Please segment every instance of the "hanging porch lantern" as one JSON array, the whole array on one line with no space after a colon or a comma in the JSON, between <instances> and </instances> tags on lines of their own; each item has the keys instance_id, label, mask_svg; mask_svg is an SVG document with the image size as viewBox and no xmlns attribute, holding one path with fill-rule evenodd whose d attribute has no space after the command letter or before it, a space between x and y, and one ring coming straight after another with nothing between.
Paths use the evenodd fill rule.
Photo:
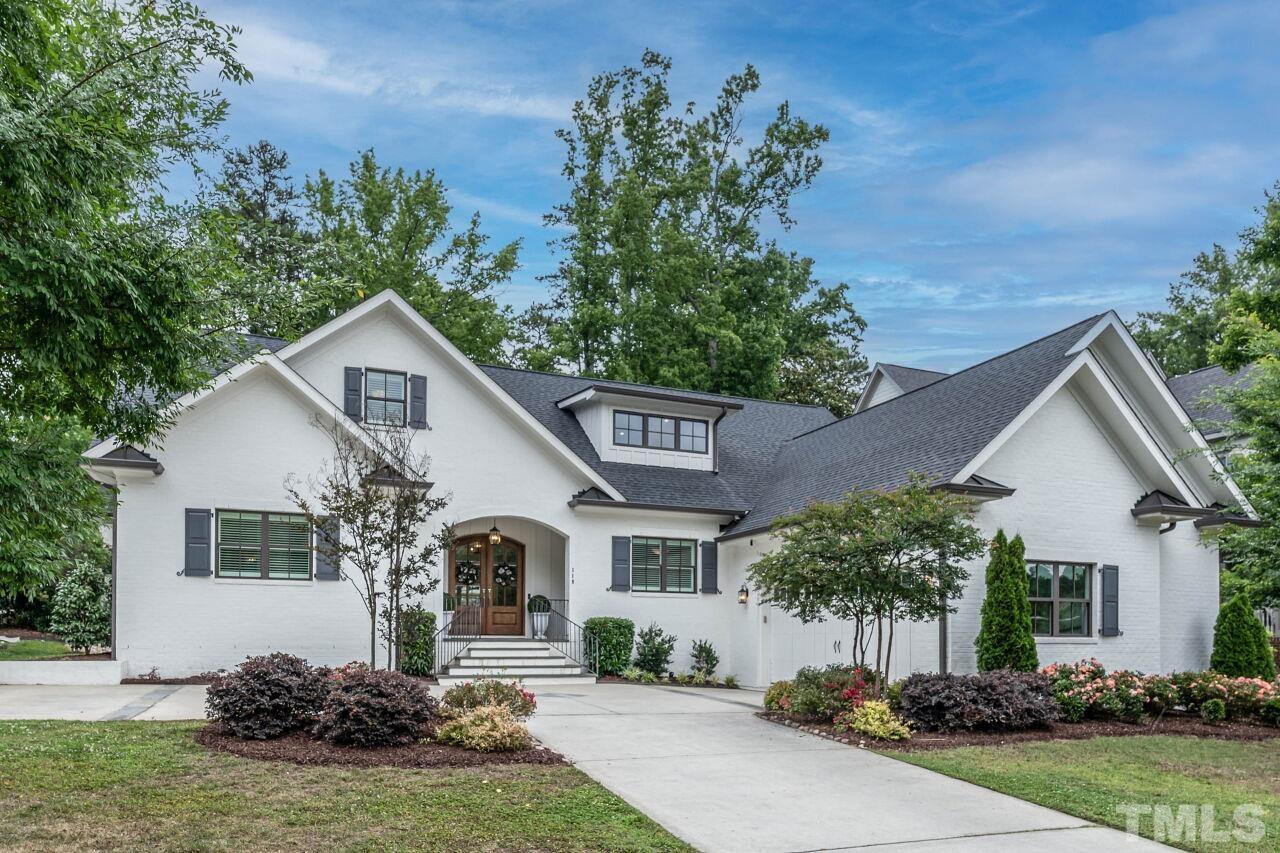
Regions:
<instances>
[{"instance_id":1,"label":"hanging porch lantern","mask_svg":"<svg viewBox=\"0 0 1280 853\"><path fill-rule=\"evenodd\" d=\"M502 535L499 529L496 525L496 518L494 521L494 526L489 530L488 540L491 545L497 545L502 543Z\"/></svg>"}]
</instances>

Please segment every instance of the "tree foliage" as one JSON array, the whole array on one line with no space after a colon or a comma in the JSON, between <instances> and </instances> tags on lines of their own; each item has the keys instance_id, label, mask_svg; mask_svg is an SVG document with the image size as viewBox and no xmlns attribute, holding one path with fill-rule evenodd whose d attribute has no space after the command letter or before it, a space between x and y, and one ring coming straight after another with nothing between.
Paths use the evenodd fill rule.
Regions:
<instances>
[{"instance_id":1,"label":"tree foliage","mask_svg":"<svg viewBox=\"0 0 1280 853\"><path fill-rule=\"evenodd\" d=\"M1140 312L1132 331L1139 345L1152 354L1169 376L1181 375L1211 365L1210 349L1221 341L1221 324L1227 312L1226 298L1238 287L1245 275L1237 260L1220 245L1215 244L1209 252L1202 252L1195 257L1193 268L1182 274L1178 281L1171 284L1167 300L1167 311Z\"/></svg>"},{"instance_id":2,"label":"tree foliage","mask_svg":"<svg viewBox=\"0 0 1280 853\"><path fill-rule=\"evenodd\" d=\"M749 581L760 590L762 601L776 605L806 623L830 618L854 622L853 662L866 667L870 641L876 641L874 668L880 684L890 670L895 625L899 621L928 621L956 609L948 602L961 596L968 573L962 563L981 555L985 543L971 523L972 505L962 497L932 489L925 479L915 475L907 485L895 490L852 493L838 501L814 503L799 513L777 519L774 529L782 542L748 569Z\"/></svg>"},{"instance_id":3,"label":"tree foliage","mask_svg":"<svg viewBox=\"0 0 1280 853\"><path fill-rule=\"evenodd\" d=\"M561 258L549 280L554 300L525 314L523 359L536 365L563 364L588 375L758 397L805 397L805 402L846 401L867 369L857 347L865 324L852 308L844 285L823 288L812 275L812 260L787 251L760 232L767 219L789 228L792 198L811 185L822 164L818 151L828 137L826 129L795 116L784 102L756 139L749 141L744 128L748 100L761 86L754 67L728 77L710 111L697 116L693 103L673 111L668 88L669 59L647 51L640 65L598 75L573 110L573 126L557 133L565 146L569 196L546 219L566 233L552 244ZM799 380L797 370L807 363L822 367ZM784 365L792 367L785 389L781 375Z\"/></svg>"},{"instance_id":4,"label":"tree foliage","mask_svg":"<svg viewBox=\"0 0 1280 853\"><path fill-rule=\"evenodd\" d=\"M376 666L376 639L379 629L388 648L388 668L392 667L401 644L405 606L438 587L439 579L431 575L441 553L452 543L452 530L445 526L432 536L427 533L432 518L447 506L450 498L433 494L424 486L431 460L413 447L413 431L396 428L370 429L375 443L373 447L337 425L316 420L314 424L331 438L333 453L320 472L304 480L293 474L285 482L286 493L317 531L314 548L334 562L359 593L370 621L370 667ZM338 525L337 541L325 532L335 520Z\"/></svg>"},{"instance_id":5,"label":"tree foliage","mask_svg":"<svg viewBox=\"0 0 1280 853\"><path fill-rule=\"evenodd\" d=\"M1020 535L1009 541L1003 530L998 530L990 546L990 560L986 573L986 591L981 610L981 626L975 641L978 669L983 672L1005 669L1035 673L1039 665L1031 617L1024 543Z\"/></svg>"}]
</instances>

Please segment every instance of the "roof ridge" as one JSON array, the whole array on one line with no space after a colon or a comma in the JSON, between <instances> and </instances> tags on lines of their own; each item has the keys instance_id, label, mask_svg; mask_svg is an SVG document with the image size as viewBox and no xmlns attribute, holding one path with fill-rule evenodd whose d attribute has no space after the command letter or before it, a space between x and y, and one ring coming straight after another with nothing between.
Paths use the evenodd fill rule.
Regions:
<instances>
[{"instance_id":1,"label":"roof ridge","mask_svg":"<svg viewBox=\"0 0 1280 853\"><path fill-rule=\"evenodd\" d=\"M877 366L884 367L894 367L921 372L932 373L945 376L952 375L944 371L940 371L927 368L921 368L909 365L886 362L877 362Z\"/></svg>"},{"instance_id":2,"label":"roof ridge","mask_svg":"<svg viewBox=\"0 0 1280 853\"><path fill-rule=\"evenodd\" d=\"M1082 325L1095 322L1110 312L1102 312L1051 332L1005 352L997 354L954 373L947 374L936 382L906 392L885 402L798 434L785 441L790 442L810 434L823 430L873 411L880 410L919 392L938 387L948 381L996 360L1006 357Z\"/></svg>"},{"instance_id":3,"label":"roof ridge","mask_svg":"<svg viewBox=\"0 0 1280 853\"><path fill-rule=\"evenodd\" d=\"M1224 366L1216 364L1211 364L1203 367L1173 376L1166 377L1166 381L1171 381L1191 376L1197 373L1209 370L1217 369L1225 372L1229 372Z\"/></svg>"},{"instance_id":4,"label":"roof ridge","mask_svg":"<svg viewBox=\"0 0 1280 853\"><path fill-rule=\"evenodd\" d=\"M488 363L477 362L477 366L484 368L491 368L509 371L591 382L611 383L616 385L695 394L776 405L808 408L829 411L825 406L767 399L682 388L674 386L663 386L652 384L577 375Z\"/></svg>"}]
</instances>

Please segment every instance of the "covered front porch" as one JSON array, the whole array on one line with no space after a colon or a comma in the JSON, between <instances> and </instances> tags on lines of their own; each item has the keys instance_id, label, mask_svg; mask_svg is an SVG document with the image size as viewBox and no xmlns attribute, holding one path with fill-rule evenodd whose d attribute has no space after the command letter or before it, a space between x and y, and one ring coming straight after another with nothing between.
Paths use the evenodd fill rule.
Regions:
<instances>
[{"instance_id":1,"label":"covered front porch","mask_svg":"<svg viewBox=\"0 0 1280 853\"><path fill-rule=\"evenodd\" d=\"M516 516L477 517L454 525L454 543L446 558L443 606L444 618L453 634L477 636L518 637L564 634L563 620L568 615L568 537L540 522ZM540 596L533 606L529 602Z\"/></svg>"}]
</instances>

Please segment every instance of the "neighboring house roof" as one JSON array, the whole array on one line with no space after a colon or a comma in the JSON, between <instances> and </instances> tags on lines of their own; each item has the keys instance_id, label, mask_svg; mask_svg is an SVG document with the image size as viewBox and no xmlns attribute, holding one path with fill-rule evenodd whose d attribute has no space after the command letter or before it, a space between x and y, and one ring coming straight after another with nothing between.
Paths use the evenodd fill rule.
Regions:
<instances>
[{"instance_id":1,"label":"neighboring house roof","mask_svg":"<svg viewBox=\"0 0 1280 853\"><path fill-rule=\"evenodd\" d=\"M881 364L877 365L905 394L935 382L950 375L944 372L928 370L893 364Z\"/></svg>"},{"instance_id":2,"label":"neighboring house roof","mask_svg":"<svg viewBox=\"0 0 1280 853\"><path fill-rule=\"evenodd\" d=\"M1165 383L1192 419L1210 422L1223 423L1231 420L1231 413L1213 398L1217 389L1248 380L1248 368L1240 372L1230 373L1220 366L1212 365L1189 373L1167 379Z\"/></svg>"},{"instance_id":3,"label":"neighboring house roof","mask_svg":"<svg viewBox=\"0 0 1280 853\"><path fill-rule=\"evenodd\" d=\"M913 471L938 482L949 482L1057 378L1074 358L1071 348L1105 315L1097 315L1043 338L796 438L784 445L765 480L770 484L750 513L726 531L730 537L769 529L775 518L800 509L814 500L834 500L853 490L894 488L905 483Z\"/></svg>"},{"instance_id":4,"label":"neighboring house roof","mask_svg":"<svg viewBox=\"0 0 1280 853\"><path fill-rule=\"evenodd\" d=\"M775 456L786 439L833 421L835 417L823 407L774 402L547 373L482 364L481 369L575 453L632 502L692 508L713 508L744 512L750 508L763 487ZM681 469L603 461L573 413L558 406L558 402L593 387L634 395L639 392L678 393L681 397L731 409L717 427L719 472Z\"/></svg>"}]
</instances>

